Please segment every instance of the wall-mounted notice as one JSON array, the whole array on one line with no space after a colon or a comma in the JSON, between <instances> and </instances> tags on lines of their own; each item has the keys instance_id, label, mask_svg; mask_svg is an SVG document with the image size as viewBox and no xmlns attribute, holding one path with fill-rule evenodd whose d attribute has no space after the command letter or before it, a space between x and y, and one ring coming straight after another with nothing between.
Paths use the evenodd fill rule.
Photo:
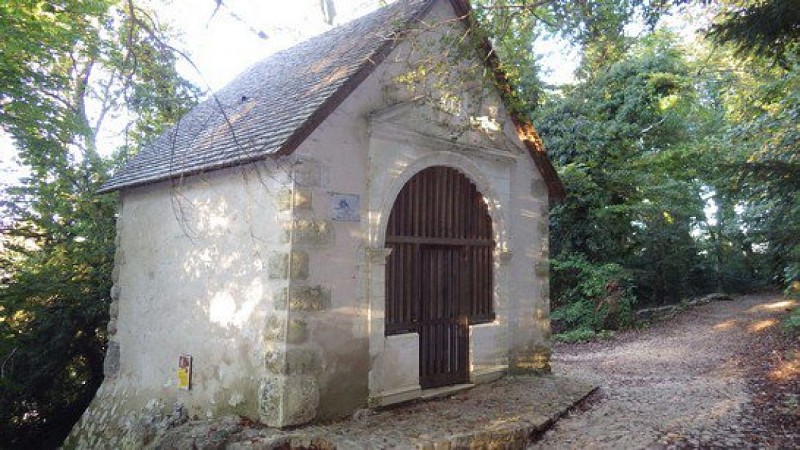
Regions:
<instances>
[{"instance_id":1,"label":"wall-mounted notice","mask_svg":"<svg viewBox=\"0 0 800 450\"><path fill-rule=\"evenodd\" d=\"M331 219L337 221L351 221L356 222L360 221L360 197L355 194L346 194L332 193L331 196L332 200L331 207Z\"/></svg>"},{"instance_id":2,"label":"wall-mounted notice","mask_svg":"<svg viewBox=\"0 0 800 450\"><path fill-rule=\"evenodd\" d=\"M192 362L192 357L189 355L180 355L178 361L178 367L177 371L178 381L178 389L189 390L191 386Z\"/></svg>"}]
</instances>

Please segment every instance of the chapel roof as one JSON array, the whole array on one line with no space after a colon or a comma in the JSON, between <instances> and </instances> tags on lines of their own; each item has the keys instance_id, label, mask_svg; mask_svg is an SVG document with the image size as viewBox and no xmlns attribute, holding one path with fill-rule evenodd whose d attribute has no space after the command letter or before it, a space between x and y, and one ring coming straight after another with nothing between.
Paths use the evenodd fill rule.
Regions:
<instances>
[{"instance_id":1,"label":"chapel roof","mask_svg":"<svg viewBox=\"0 0 800 450\"><path fill-rule=\"evenodd\" d=\"M249 68L210 98L197 105L165 133L143 148L101 188L99 192L108 192L255 161L271 156L289 154L299 146L383 60L396 46L404 31L424 16L437 0L400 0L285 50L276 53ZM563 198L563 188L532 126L520 115L512 114L521 137L547 183L552 198ZM485 61L502 83L506 83L489 43L485 40L482 50L486 55ZM467 0L449 0L455 11L471 26L470 8Z\"/></svg>"}]
</instances>

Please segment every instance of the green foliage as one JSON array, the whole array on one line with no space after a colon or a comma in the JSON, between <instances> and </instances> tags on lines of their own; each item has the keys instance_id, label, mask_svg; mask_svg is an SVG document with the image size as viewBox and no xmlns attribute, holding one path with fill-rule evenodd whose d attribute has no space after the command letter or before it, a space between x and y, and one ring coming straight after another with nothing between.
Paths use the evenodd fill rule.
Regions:
<instances>
[{"instance_id":1,"label":"green foliage","mask_svg":"<svg viewBox=\"0 0 800 450\"><path fill-rule=\"evenodd\" d=\"M512 0L477 0L472 2L477 20L490 38L502 64L502 68L518 91L519 98L526 106L523 110L533 111L544 99L543 83L540 78L536 55L531 50L533 42L544 35L560 35L582 49L583 59L580 71L583 76L598 71L610 62L615 61L623 54L628 43L624 35L625 25L642 20L650 27L654 26L658 18L671 7L668 3L658 0L596 0L579 2L558 0L535 2Z\"/></svg>"},{"instance_id":2,"label":"green foliage","mask_svg":"<svg viewBox=\"0 0 800 450\"><path fill-rule=\"evenodd\" d=\"M784 330L792 336L800 340L800 307L794 309L786 319L785 318L782 325Z\"/></svg>"},{"instance_id":3,"label":"green foliage","mask_svg":"<svg viewBox=\"0 0 800 450\"><path fill-rule=\"evenodd\" d=\"M758 105L751 110L748 121L731 127L729 134L738 138L747 159L742 165L742 174L737 187L746 195L748 224L754 243L768 253L773 276L787 286L800 279L800 129L797 125L800 114L800 58L795 54L787 55L787 60L791 62L790 70L765 77L764 83L757 92Z\"/></svg>"},{"instance_id":4,"label":"green foliage","mask_svg":"<svg viewBox=\"0 0 800 450\"><path fill-rule=\"evenodd\" d=\"M749 11L783 8L792 2L745 2L743 17L728 14L732 7L725 4L711 34L719 42L734 42L734 53L725 48L707 48L702 40L689 49L679 47L670 35L657 31L638 40L617 59L607 59L600 70L589 70L579 83L551 96L533 118L570 194L566 201L553 209L551 217L551 251L557 262L580 256L596 269L611 263L624 268L636 281L631 293L643 304L659 304L713 291L743 291L778 282L786 286L800 279L800 229L799 134L796 121L800 114L796 34L784 26L797 18L789 13L768 25ZM582 278L555 269L551 282L559 307L553 315L576 329L596 330L600 321L590 301L569 291L579 288ZM744 51L752 56L744 70L740 57ZM768 49L765 43L777 40L783 44ZM755 28L743 31L742 22ZM770 63L779 57L780 67Z\"/></svg>"},{"instance_id":5,"label":"green foliage","mask_svg":"<svg viewBox=\"0 0 800 450\"><path fill-rule=\"evenodd\" d=\"M654 303L678 299L686 294L683 281L690 278L690 272L699 264L697 243L691 236L692 229L703 212L699 181L685 171L686 147L693 139L691 131L691 108L696 99L687 64L682 58L672 36L665 33L656 33L632 47L626 56L589 79L564 90L562 95L553 97L537 114L534 120L556 164L569 197L551 211L551 252L557 260L577 253L599 266L608 263L619 265L636 274L636 294Z\"/></svg>"},{"instance_id":6,"label":"green foliage","mask_svg":"<svg viewBox=\"0 0 800 450\"><path fill-rule=\"evenodd\" d=\"M588 330L594 332L627 328L633 325L632 307L635 301L632 295L632 274L617 264L592 264L579 255L567 255L562 259L551 259L551 279L553 304L552 320L562 323L567 330Z\"/></svg>"},{"instance_id":7,"label":"green foliage","mask_svg":"<svg viewBox=\"0 0 800 450\"><path fill-rule=\"evenodd\" d=\"M0 29L4 37L0 44L0 127L12 137L20 159L31 174L21 184L0 193L3 220L0 226L0 365L0 442L11 447L57 447L88 404L101 381L114 249L116 196L95 196L116 161L103 159L97 149L97 138L108 115L126 116L134 118L121 154L180 116L192 102L197 90L176 74L174 54L165 43L164 35L146 11L137 8L132 2L59 0L48 2L9 0L0 5Z\"/></svg>"},{"instance_id":8,"label":"green foliage","mask_svg":"<svg viewBox=\"0 0 800 450\"><path fill-rule=\"evenodd\" d=\"M517 78L531 80L534 87L519 90L533 107L528 109L568 192L567 200L551 209L550 251L554 260L551 281L555 319L584 334L604 327L602 312L596 306L611 267L624 272L630 281L628 294L643 304L657 305L716 291L738 292L780 283L785 286L800 282L800 173L799 146L800 91L797 48L800 7L795 0L737 1L675 0L671 2L593 0L585 2L478 2L480 21L488 28L502 60ZM583 52L577 84L549 92L536 77L534 56L528 51L531 39L554 33L567 38ZM679 38L655 27L660 15L674 6L691 4L707 7L713 42L698 40L689 47L679 44ZM627 37L623 30L637 17L646 25L640 38Z\"/></svg>"},{"instance_id":9,"label":"green foliage","mask_svg":"<svg viewBox=\"0 0 800 450\"><path fill-rule=\"evenodd\" d=\"M748 0L744 1L733 2L725 8L716 22L710 30L710 36L718 42L734 45L739 55L756 55L765 56L782 64L787 64L786 53L796 50L796 45L800 38L800 0Z\"/></svg>"}]
</instances>

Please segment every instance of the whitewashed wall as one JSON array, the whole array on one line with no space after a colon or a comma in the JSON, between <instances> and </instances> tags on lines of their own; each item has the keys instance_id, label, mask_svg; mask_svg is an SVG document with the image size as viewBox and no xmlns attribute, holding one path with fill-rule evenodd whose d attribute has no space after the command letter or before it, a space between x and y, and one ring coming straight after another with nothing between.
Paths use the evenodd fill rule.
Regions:
<instances>
[{"instance_id":1,"label":"whitewashed wall","mask_svg":"<svg viewBox=\"0 0 800 450\"><path fill-rule=\"evenodd\" d=\"M274 255L289 246L280 220L289 212L281 212L282 178L286 178L284 169L267 162L258 166L225 169L199 176L127 190L122 197L117 226L117 250L111 315L109 353L106 362L106 378L94 401L73 432L73 443L82 447L137 445L148 432L148 423L155 416L171 412L176 401L184 405L189 415L202 418L233 414L259 419L258 396L265 360L268 325L275 315L274 292L287 282L276 271ZM192 390L177 389L178 357L183 354L193 356Z\"/></svg>"}]
</instances>

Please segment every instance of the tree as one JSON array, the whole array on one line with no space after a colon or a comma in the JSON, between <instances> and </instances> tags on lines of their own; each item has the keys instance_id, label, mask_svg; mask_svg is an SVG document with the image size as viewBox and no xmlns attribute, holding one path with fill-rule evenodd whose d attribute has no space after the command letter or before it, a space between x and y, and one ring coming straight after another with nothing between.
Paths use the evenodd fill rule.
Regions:
<instances>
[{"instance_id":1,"label":"tree","mask_svg":"<svg viewBox=\"0 0 800 450\"><path fill-rule=\"evenodd\" d=\"M112 195L96 197L94 193L107 178L110 169L138 145L181 116L195 100L198 91L175 72L176 51L167 45L167 37L152 15L129 0L75 0L39 1L7 0L0 7L0 105L0 126L12 136L21 161L30 169L30 176L4 194L3 215L12 219L2 230L3 245L0 249L0 363L0 441L14 447L53 447L59 445L92 397L101 380L114 248L116 198ZM115 159L107 160L98 151L98 138L113 117L131 117Z\"/></svg>"},{"instance_id":2,"label":"tree","mask_svg":"<svg viewBox=\"0 0 800 450\"><path fill-rule=\"evenodd\" d=\"M661 32L649 36L630 48L623 57L575 86L565 88L562 95L553 97L537 114L534 120L566 186L568 197L565 202L554 207L551 214L551 256L557 260L579 255L591 264L617 264L632 273L637 295L654 303L678 299L696 288L685 283L692 269L699 264L699 249L691 234L699 217L703 215L698 177L685 173L685 152L695 139L691 131L691 111L697 100L687 62L683 58L673 36ZM556 295L563 290L556 271L553 282Z\"/></svg>"},{"instance_id":3,"label":"tree","mask_svg":"<svg viewBox=\"0 0 800 450\"><path fill-rule=\"evenodd\" d=\"M748 73L747 82L735 87L736 94L731 98L726 126L720 131L720 140L738 156L728 172L735 181L729 186L730 197L738 200L743 232L743 252L754 256L763 255L768 264L760 269L774 281L789 287L800 281L800 230L796 225L800 219L800 132L797 127L797 119L800 114L800 5L797 0L748 1L727 3L711 28L709 35L715 42L732 47L738 60L737 66Z\"/></svg>"},{"instance_id":4,"label":"tree","mask_svg":"<svg viewBox=\"0 0 800 450\"><path fill-rule=\"evenodd\" d=\"M786 55L795 51L800 37L800 0L769 0L755 1L747 1L731 2L721 13L710 30L709 36L720 43L733 45L740 56L757 55L768 58L782 65L785 69L789 69L791 65L791 55Z\"/></svg>"}]
</instances>

